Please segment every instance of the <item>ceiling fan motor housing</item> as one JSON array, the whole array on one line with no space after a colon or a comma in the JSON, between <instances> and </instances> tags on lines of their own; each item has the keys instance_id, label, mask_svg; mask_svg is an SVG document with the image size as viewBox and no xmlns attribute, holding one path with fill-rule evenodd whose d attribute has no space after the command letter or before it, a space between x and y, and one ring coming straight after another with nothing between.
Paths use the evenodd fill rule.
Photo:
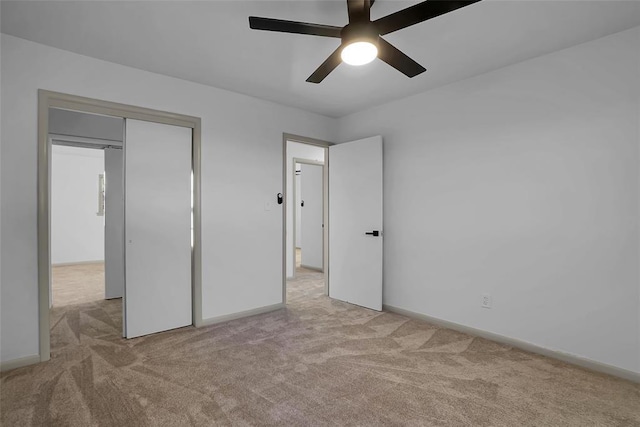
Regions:
<instances>
[{"instance_id":1,"label":"ceiling fan motor housing","mask_svg":"<svg viewBox=\"0 0 640 427\"><path fill-rule=\"evenodd\" d=\"M368 42L373 44L378 47L379 34L375 26L370 22L354 22L345 26L341 31L342 46L346 46L355 42Z\"/></svg>"}]
</instances>

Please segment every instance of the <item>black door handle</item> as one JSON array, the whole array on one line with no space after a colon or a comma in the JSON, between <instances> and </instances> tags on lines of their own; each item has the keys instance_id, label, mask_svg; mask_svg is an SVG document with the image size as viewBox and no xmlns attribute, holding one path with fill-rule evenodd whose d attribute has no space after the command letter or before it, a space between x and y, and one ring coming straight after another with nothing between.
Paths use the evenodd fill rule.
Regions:
<instances>
[{"instance_id":1,"label":"black door handle","mask_svg":"<svg viewBox=\"0 0 640 427\"><path fill-rule=\"evenodd\" d=\"M374 230L370 232L365 232L365 235L371 235L376 237L379 236L379 232L378 230Z\"/></svg>"}]
</instances>

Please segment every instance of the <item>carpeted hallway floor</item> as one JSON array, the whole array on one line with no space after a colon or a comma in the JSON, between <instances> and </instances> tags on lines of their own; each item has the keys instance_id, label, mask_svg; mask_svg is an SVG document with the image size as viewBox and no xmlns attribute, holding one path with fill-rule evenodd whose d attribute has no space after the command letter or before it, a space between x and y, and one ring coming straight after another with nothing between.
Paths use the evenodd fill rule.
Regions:
<instances>
[{"instance_id":1,"label":"carpeted hallway floor","mask_svg":"<svg viewBox=\"0 0 640 427\"><path fill-rule=\"evenodd\" d=\"M120 339L121 319L120 300L93 302L62 308L52 314L52 361L1 374L1 425L6 426L148 426L277 425L570 426L640 426L640 385L592 372L557 361L389 313L379 313L331 300L323 295L322 275L302 269L288 287L288 309L199 329L187 328L131 340Z\"/></svg>"},{"instance_id":2,"label":"carpeted hallway floor","mask_svg":"<svg viewBox=\"0 0 640 427\"><path fill-rule=\"evenodd\" d=\"M104 262L93 263L52 266L52 304L54 308L70 305L99 301L104 299L105 295L105 287Z\"/></svg>"}]
</instances>

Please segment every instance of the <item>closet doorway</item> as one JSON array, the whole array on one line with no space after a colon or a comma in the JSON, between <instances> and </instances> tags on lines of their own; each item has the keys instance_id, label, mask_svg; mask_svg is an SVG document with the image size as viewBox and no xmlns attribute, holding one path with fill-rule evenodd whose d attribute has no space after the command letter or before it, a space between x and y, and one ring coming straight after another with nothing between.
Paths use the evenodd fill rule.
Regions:
<instances>
[{"instance_id":1,"label":"closet doorway","mask_svg":"<svg viewBox=\"0 0 640 427\"><path fill-rule=\"evenodd\" d=\"M52 275L50 294L50 305L57 308L123 297L124 279L122 240L123 207L122 180L124 119L55 108L49 108L49 142L51 150L51 192L50 197L51 219L51 253ZM107 173L111 184L109 193L105 193Z\"/></svg>"},{"instance_id":2,"label":"closet doorway","mask_svg":"<svg viewBox=\"0 0 640 427\"><path fill-rule=\"evenodd\" d=\"M202 322L201 308L200 177L200 118L40 90L38 122L38 257L40 360L49 360L51 348L50 332L51 234L51 203L52 139L48 110L53 109L123 119L125 123L120 158L120 168L124 195L120 228L108 233L122 249L122 254L115 256L122 261L123 279L123 336L130 338L189 325L199 326ZM105 197L109 192L109 185L117 185L117 179L107 179ZM105 210L118 204L105 200Z\"/></svg>"}]
</instances>

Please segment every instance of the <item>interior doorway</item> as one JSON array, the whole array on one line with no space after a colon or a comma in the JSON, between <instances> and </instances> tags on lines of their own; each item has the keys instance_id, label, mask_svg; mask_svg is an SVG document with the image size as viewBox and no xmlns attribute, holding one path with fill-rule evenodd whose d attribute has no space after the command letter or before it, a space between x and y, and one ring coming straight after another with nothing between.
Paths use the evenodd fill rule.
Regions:
<instances>
[{"instance_id":1,"label":"interior doorway","mask_svg":"<svg viewBox=\"0 0 640 427\"><path fill-rule=\"evenodd\" d=\"M87 148L52 144L51 236L51 257L52 269L51 292L51 307L59 307L98 301L105 298L104 260L105 218L101 201L104 185L104 151L99 148Z\"/></svg>"},{"instance_id":2,"label":"interior doorway","mask_svg":"<svg viewBox=\"0 0 640 427\"><path fill-rule=\"evenodd\" d=\"M323 182L324 162L294 158L295 177L294 184L295 209L293 211L294 219L295 261L296 272L300 267L324 273L324 242L323 235L324 221Z\"/></svg>"},{"instance_id":3,"label":"interior doorway","mask_svg":"<svg viewBox=\"0 0 640 427\"><path fill-rule=\"evenodd\" d=\"M284 147L284 173L286 190L283 239L285 244L283 263L284 277L288 279L283 283L283 303L296 298L297 308L305 308L305 298L317 299L324 296L378 311L382 310L383 252L383 148L381 135L329 146L315 143L324 149L323 182L324 211L323 216L323 272L306 269L302 275L302 266L294 269L294 226L291 220L293 209L293 198L294 158L303 157L294 153L296 148L308 150L314 146L303 139L287 138L285 134ZM329 159L331 164L329 175Z\"/></svg>"},{"instance_id":4,"label":"interior doorway","mask_svg":"<svg viewBox=\"0 0 640 427\"><path fill-rule=\"evenodd\" d=\"M285 194L284 200L283 267L283 302L307 298L317 293L327 295L328 291L327 275L328 271L328 229L329 225L327 220L328 176L327 172L329 143L292 135L285 135L283 139L284 145L283 171Z\"/></svg>"}]
</instances>

